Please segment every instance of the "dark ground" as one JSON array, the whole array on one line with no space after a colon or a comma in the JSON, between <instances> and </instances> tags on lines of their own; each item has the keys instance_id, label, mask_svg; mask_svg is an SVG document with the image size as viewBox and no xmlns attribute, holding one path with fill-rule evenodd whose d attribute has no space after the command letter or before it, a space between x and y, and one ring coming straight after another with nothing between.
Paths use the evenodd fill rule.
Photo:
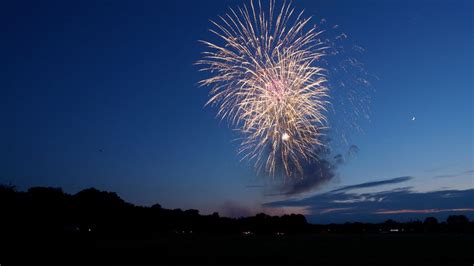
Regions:
<instances>
[{"instance_id":1,"label":"dark ground","mask_svg":"<svg viewBox=\"0 0 474 266\"><path fill-rule=\"evenodd\" d=\"M27 243L17 243L4 250L2 266L28 262L68 265L89 265L97 263L101 265L178 265L208 264L213 265L470 265L474 264L474 235L436 234L365 234L361 235L344 235L272 236L157 236L148 240L109 240L80 236L75 239L50 241L38 239Z\"/></svg>"}]
</instances>

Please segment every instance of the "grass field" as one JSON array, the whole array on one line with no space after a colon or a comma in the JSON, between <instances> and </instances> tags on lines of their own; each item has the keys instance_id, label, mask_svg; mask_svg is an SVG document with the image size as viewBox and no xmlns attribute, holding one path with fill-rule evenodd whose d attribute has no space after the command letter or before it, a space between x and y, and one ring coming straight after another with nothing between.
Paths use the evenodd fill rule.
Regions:
<instances>
[{"instance_id":1,"label":"grass field","mask_svg":"<svg viewBox=\"0 0 474 266\"><path fill-rule=\"evenodd\" d=\"M471 266L474 262L474 235L410 234L367 234L363 235L323 235L301 236L253 236L249 237L233 236L187 236L183 237L167 236L157 236L147 240L142 239L130 240L84 239L76 241L64 241L50 246L39 243L30 242L29 247L25 247L25 253L47 261L51 258L56 258L60 255L66 257L70 264L77 263L83 265L88 265L92 262L98 262L102 265L188 265L199 264L222 265L466 265Z\"/></svg>"}]
</instances>

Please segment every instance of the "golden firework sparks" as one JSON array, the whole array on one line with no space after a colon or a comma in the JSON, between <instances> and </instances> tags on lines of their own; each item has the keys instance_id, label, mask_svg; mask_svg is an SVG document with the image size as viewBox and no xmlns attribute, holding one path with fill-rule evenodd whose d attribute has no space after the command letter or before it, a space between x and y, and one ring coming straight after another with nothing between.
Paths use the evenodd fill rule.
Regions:
<instances>
[{"instance_id":1,"label":"golden firework sparks","mask_svg":"<svg viewBox=\"0 0 474 266\"><path fill-rule=\"evenodd\" d=\"M244 137L239 152L244 154L243 158L254 160L257 168L263 169L272 175L280 168L287 177L303 176L302 162L316 159L315 146L324 145L320 142L321 130L326 127L327 122L325 114L328 103L328 90L323 68L318 64L326 48L318 36L323 32L308 26L311 18L303 18L303 12L296 13L290 4L284 3L277 12L274 0L270 0L268 12L264 11L260 2L250 2L250 7L232 9L217 22L211 21L215 27L212 31L222 43L218 44L202 41L209 49L198 63L203 66L202 70L210 72L212 76L199 82L203 86L211 86L209 104L218 106L218 117L229 120L231 125L243 133Z\"/></svg>"}]
</instances>

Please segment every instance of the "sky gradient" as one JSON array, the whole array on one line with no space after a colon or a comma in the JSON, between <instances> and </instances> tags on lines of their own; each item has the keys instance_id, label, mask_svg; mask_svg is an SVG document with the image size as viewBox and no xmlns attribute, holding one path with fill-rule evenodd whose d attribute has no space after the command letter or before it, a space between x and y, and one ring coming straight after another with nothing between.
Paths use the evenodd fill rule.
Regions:
<instances>
[{"instance_id":1,"label":"sky gradient","mask_svg":"<svg viewBox=\"0 0 474 266\"><path fill-rule=\"evenodd\" d=\"M275 214L290 211L303 212L314 222L385 219L389 217L410 218L393 212L376 212L404 210L419 217L461 212L472 216L474 180L473 99L474 77L473 1L295 1L295 7L314 17L315 23L324 18L331 25L337 24L350 39L365 49L362 59L367 71L379 78L374 80L370 120L360 124L364 131L351 133L350 142L359 148L357 156L339 166L333 178L318 190L295 195L270 195L267 180L257 176L251 164L239 161L235 131L215 118L215 109L204 106L208 96L208 88L199 88L196 83L205 77L194 64L205 49L197 40L213 40L208 21L247 1L11 1L0 4L1 43L0 116L3 125L0 134L0 183L17 185L20 190L35 186L61 187L70 194L89 187L117 192L126 201L142 205L158 203L167 208L194 208L206 213L215 211L234 216L265 210Z\"/></svg>"}]
</instances>

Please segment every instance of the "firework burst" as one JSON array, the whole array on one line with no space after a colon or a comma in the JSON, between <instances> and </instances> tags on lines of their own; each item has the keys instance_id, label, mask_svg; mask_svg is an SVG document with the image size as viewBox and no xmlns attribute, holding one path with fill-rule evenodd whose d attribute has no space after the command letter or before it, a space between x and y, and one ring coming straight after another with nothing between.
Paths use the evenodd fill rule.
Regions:
<instances>
[{"instance_id":1,"label":"firework burst","mask_svg":"<svg viewBox=\"0 0 474 266\"><path fill-rule=\"evenodd\" d=\"M218 106L218 117L229 120L233 127L242 132L244 137L239 152L243 154L243 158L254 160L256 167L273 175L280 171L288 177L303 177L303 162L318 159L314 148L323 145L320 140L323 129L327 126L326 109L328 102L328 89L326 85L325 70L321 67L320 60L326 48L319 36L322 32L313 27L308 26L311 18L303 18L303 12L296 13L290 4L284 3L277 11L275 1L269 0L269 11L265 11L260 2L256 3L251 1L249 7L230 9L230 13L220 17L219 22L212 22L216 29L210 31L215 34L222 43L218 44L202 41L210 49L198 63L203 66L202 70L210 72L212 76L201 81L201 85L211 87L209 104Z\"/></svg>"}]
</instances>

